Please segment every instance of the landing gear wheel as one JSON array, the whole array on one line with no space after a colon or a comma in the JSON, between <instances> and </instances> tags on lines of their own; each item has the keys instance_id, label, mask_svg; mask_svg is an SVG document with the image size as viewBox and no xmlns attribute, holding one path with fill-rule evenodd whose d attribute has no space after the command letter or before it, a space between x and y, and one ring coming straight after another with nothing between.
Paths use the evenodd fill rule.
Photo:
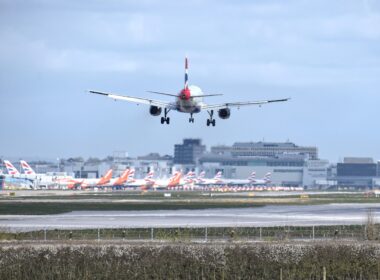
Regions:
<instances>
[{"instance_id":1,"label":"landing gear wheel","mask_svg":"<svg viewBox=\"0 0 380 280\"><path fill-rule=\"evenodd\" d=\"M166 122L168 124L170 123L170 119L171 118L167 117L167 115L170 110L170 109L165 108L164 115L165 116L161 117L161 124L164 124Z\"/></svg>"},{"instance_id":2,"label":"landing gear wheel","mask_svg":"<svg viewBox=\"0 0 380 280\"><path fill-rule=\"evenodd\" d=\"M214 112L215 111L212 110L208 111L210 117L211 118L207 119L207 126L210 126L211 123L213 127L214 125L215 127L215 119L213 119L213 116Z\"/></svg>"},{"instance_id":3,"label":"landing gear wheel","mask_svg":"<svg viewBox=\"0 0 380 280\"><path fill-rule=\"evenodd\" d=\"M194 123L194 118L189 118L189 123Z\"/></svg>"}]
</instances>

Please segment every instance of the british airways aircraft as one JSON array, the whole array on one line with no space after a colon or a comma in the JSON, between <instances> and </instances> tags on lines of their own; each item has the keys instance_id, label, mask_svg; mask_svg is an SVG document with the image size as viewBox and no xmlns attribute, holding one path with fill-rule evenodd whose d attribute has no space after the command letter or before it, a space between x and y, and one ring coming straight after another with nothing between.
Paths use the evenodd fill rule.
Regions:
<instances>
[{"instance_id":1,"label":"british airways aircraft","mask_svg":"<svg viewBox=\"0 0 380 280\"><path fill-rule=\"evenodd\" d=\"M96 94L103 95L115 100L121 100L133 103L149 105L150 107L149 111L152 116L160 116L163 110L163 115L161 118L161 124L170 123L170 119L167 114L171 111L178 111L178 112L190 114L189 122L194 124L194 119L193 115L204 110L208 111L209 117L207 120L207 126L215 126L214 111L216 109L220 119L228 119L231 113L230 108L235 107L240 108L241 106L254 105L260 105L278 102L288 101L290 98L270 100L239 102L230 102L218 104L207 104L203 102L203 97L219 96L222 94L204 94L202 90L197 86L188 84L188 59L185 57L185 79L184 88L177 94L153 91L147 91L156 94L174 97L177 99L173 102L164 101L145 98L135 97L110 93L91 90L88 92Z\"/></svg>"}]
</instances>

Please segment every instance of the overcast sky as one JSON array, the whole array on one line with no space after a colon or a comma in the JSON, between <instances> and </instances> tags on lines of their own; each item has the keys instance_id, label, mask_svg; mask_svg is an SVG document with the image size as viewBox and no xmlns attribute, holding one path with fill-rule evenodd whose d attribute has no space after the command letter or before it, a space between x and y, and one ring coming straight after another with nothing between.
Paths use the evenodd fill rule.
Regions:
<instances>
[{"instance_id":1,"label":"overcast sky","mask_svg":"<svg viewBox=\"0 0 380 280\"><path fill-rule=\"evenodd\" d=\"M201 137L206 145L225 144L229 145L236 141L291 141L301 145L317 145L321 158L337 161L345 156L370 156L380 160L380 124L379 119L380 95L380 1L371 0L220 1L145 1L9 0L0 0L0 108L2 117L0 144L0 156L33 157L106 156L116 150L126 150L133 156L156 152L173 154L173 145L188 137ZM217 120L216 128L206 126L207 112L196 115L194 124L188 124L188 115L171 111L171 125L161 125L159 118L150 116L146 106L139 106L85 93L86 88L144 97L153 97L146 90L177 92L183 85L184 55L189 57L189 83L199 85L206 93L224 93L222 97L207 98L207 102L241 101L291 97L291 102L257 107L248 107L233 110L229 120ZM171 101L170 97L153 96Z\"/></svg>"}]
</instances>

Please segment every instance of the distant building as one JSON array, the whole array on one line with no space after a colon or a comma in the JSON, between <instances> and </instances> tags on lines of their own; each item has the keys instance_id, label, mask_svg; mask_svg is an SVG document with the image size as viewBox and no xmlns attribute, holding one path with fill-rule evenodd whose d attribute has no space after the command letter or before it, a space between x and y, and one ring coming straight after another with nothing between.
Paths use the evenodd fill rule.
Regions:
<instances>
[{"instance_id":1,"label":"distant building","mask_svg":"<svg viewBox=\"0 0 380 280\"><path fill-rule=\"evenodd\" d=\"M191 165L195 165L197 164L200 157L204 154L206 150L206 146L201 144L201 139L184 139L182 144L176 144L174 148L174 164Z\"/></svg>"},{"instance_id":2,"label":"distant building","mask_svg":"<svg viewBox=\"0 0 380 280\"><path fill-rule=\"evenodd\" d=\"M250 157L254 156L269 157L275 157L279 155L287 154L291 155L292 154L305 155L313 160L318 159L318 149L315 147L310 147L298 146L293 143L289 142L237 142L230 146L215 146L211 148L211 153L220 155L224 155L236 157Z\"/></svg>"},{"instance_id":3,"label":"distant building","mask_svg":"<svg viewBox=\"0 0 380 280\"><path fill-rule=\"evenodd\" d=\"M211 152L201 157L199 161L209 177L214 175L217 171L222 171L226 178L247 178L253 171L256 172L256 178L263 178L267 173L271 173L271 182L276 185L316 187L318 182L322 180L326 181L329 164L327 160L318 160L318 151L316 147L302 147L289 142L282 143L272 142L247 142L245 143L239 142L229 146L217 146L211 147Z\"/></svg>"},{"instance_id":4,"label":"distant building","mask_svg":"<svg viewBox=\"0 0 380 280\"><path fill-rule=\"evenodd\" d=\"M337 181L337 185L341 187L366 188L373 188L375 178L378 177L378 164L374 162L372 158L348 157L343 159L343 163L337 163L337 175L336 179Z\"/></svg>"}]
</instances>

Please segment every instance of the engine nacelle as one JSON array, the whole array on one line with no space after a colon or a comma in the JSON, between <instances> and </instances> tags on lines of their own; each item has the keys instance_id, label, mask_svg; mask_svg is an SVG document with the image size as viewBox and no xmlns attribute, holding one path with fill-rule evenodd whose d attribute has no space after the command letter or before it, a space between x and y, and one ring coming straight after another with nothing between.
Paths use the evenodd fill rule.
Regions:
<instances>
[{"instance_id":1,"label":"engine nacelle","mask_svg":"<svg viewBox=\"0 0 380 280\"><path fill-rule=\"evenodd\" d=\"M228 119L230 116L230 109L228 108L225 108L218 110L218 114L221 119Z\"/></svg>"},{"instance_id":2,"label":"engine nacelle","mask_svg":"<svg viewBox=\"0 0 380 280\"><path fill-rule=\"evenodd\" d=\"M151 115L155 116L159 116L161 114L162 110L162 108L157 106L150 106L150 107L149 111Z\"/></svg>"}]
</instances>

